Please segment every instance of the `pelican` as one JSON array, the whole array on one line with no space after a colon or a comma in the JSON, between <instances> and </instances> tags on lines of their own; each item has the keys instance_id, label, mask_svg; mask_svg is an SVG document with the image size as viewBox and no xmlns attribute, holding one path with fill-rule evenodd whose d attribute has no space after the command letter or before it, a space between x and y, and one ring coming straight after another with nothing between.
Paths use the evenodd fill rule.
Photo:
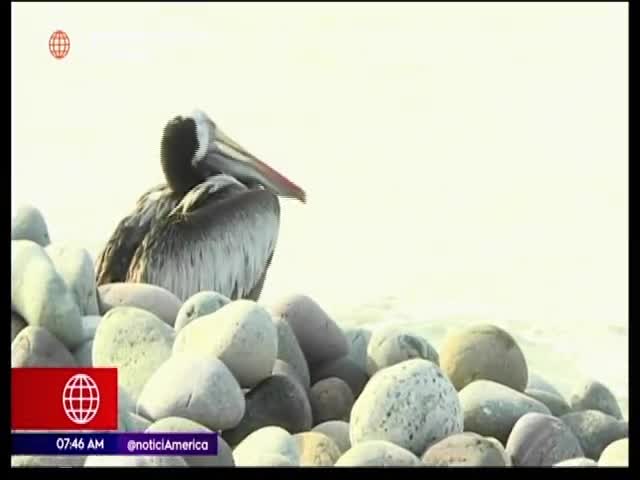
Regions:
<instances>
[{"instance_id":1,"label":"pelican","mask_svg":"<svg viewBox=\"0 0 640 480\"><path fill-rule=\"evenodd\" d=\"M121 220L98 258L96 269L97 285L118 282L148 283L165 288L184 301L194 294L204 290L216 291L232 299L259 299L276 246L280 222L280 196L306 202L306 194L301 188L251 154L228 136L203 111L197 110L189 115L175 117L164 126L160 152L161 164L166 183L152 188L141 196L132 212Z\"/></svg>"}]
</instances>

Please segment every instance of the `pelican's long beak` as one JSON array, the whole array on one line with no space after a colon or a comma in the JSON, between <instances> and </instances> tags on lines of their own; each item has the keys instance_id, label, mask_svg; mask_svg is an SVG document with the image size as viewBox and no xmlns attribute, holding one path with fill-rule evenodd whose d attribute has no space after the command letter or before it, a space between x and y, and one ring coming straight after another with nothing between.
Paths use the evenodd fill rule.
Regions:
<instances>
[{"instance_id":1,"label":"pelican's long beak","mask_svg":"<svg viewBox=\"0 0 640 480\"><path fill-rule=\"evenodd\" d=\"M242 181L253 181L259 183L277 195L284 197L293 198L305 203L307 198L304 190L275 170L248 152L236 142L227 136L219 127L215 126L211 129L211 138L207 152L207 162L217 169Z\"/></svg>"}]
</instances>

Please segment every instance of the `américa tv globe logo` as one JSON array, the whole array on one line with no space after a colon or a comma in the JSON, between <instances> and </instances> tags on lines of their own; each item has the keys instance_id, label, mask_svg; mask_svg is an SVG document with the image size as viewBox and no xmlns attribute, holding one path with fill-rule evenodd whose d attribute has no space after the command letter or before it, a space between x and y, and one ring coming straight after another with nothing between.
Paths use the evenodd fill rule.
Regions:
<instances>
[{"instance_id":1,"label":"am\u00e9rica tv globe logo","mask_svg":"<svg viewBox=\"0 0 640 480\"><path fill-rule=\"evenodd\" d=\"M93 420L97 413L100 405L100 396L98 387L93 378L83 372L72 376L65 384L62 396L63 406L65 412L68 418L73 422L80 425L86 424Z\"/></svg>"},{"instance_id":2,"label":"am\u00e9rica tv globe logo","mask_svg":"<svg viewBox=\"0 0 640 480\"><path fill-rule=\"evenodd\" d=\"M49 50L53 57L57 59L62 59L68 55L70 48L70 41L69 37L66 32L61 30L57 30L49 37Z\"/></svg>"}]
</instances>

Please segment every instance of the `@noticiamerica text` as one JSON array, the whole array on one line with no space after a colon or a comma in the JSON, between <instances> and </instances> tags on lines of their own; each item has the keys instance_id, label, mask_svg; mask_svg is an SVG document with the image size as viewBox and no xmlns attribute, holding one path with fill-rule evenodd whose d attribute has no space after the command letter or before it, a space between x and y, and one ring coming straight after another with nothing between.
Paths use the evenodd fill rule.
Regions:
<instances>
[{"instance_id":1,"label":"@noticiamerica text","mask_svg":"<svg viewBox=\"0 0 640 480\"><path fill-rule=\"evenodd\" d=\"M198 440L194 439L186 440L177 440L169 438L150 438L142 440L131 439L126 442L127 450L132 453L137 452L147 452L151 451L156 452L192 451L205 451L209 450L209 442L206 440Z\"/></svg>"}]
</instances>

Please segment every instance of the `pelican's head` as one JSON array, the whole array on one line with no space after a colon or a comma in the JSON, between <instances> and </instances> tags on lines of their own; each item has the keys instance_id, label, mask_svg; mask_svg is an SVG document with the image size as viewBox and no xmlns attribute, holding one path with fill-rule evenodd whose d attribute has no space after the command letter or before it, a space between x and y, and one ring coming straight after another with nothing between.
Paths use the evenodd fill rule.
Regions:
<instances>
[{"instance_id":1,"label":"pelican's head","mask_svg":"<svg viewBox=\"0 0 640 480\"><path fill-rule=\"evenodd\" d=\"M161 160L164 173L170 188L177 193L185 193L208 177L220 173L229 175L246 184L259 184L276 195L297 199L304 203L307 196L303 190L284 176L248 152L224 133L204 112L197 110L188 115L175 117L165 125L161 146Z\"/></svg>"}]
</instances>

